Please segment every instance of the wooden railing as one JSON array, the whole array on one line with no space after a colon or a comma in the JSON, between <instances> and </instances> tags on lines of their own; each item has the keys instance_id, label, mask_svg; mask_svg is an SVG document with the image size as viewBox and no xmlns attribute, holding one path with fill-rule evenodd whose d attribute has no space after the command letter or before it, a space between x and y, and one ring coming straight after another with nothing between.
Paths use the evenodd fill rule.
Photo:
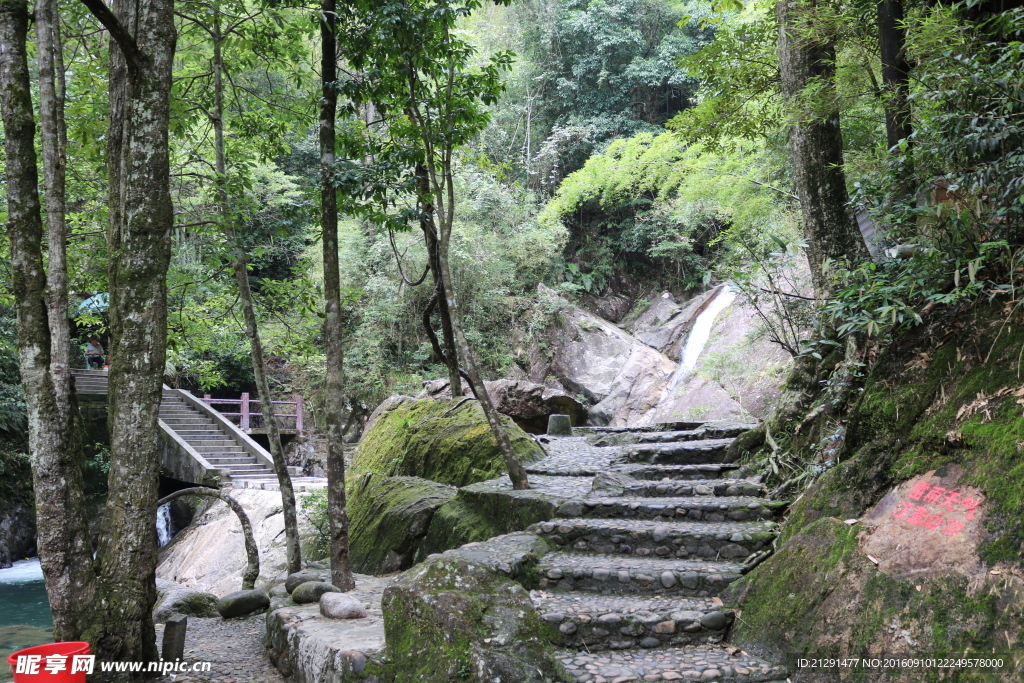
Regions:
<instances>
[{"instance_id":1,"label":"wooden railing","mask_svg":"<svg viewBox=\"0 0 1024 683\"><path fill-rule=\"evenodd\" d=\"M237 423L242 430L247 432L253 429L265 429L260 402L258 398L250 398L250 394L244 391L239 399L226 399L212 398L208 393L201 399L233 422ZM300 432L304 430L304 412L303 399L301 395L296 394L293 401L273 401L275 419L277 423L278 429ZM238 406L238 412L228 412L215 406ZM278 406L294 406L294 413L280 412Z\"/></svg>"}]
</instances>

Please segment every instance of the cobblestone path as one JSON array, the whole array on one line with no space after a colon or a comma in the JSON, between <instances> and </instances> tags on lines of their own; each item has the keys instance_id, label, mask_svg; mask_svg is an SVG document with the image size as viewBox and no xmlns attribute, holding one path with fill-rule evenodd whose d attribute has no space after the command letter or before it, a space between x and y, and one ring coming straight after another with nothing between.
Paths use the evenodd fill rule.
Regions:
<instances>
[{"instance_id":1,"label":"cobblestone path","mask_svg":"<svg viewBox=\"0 0 1024 683\"><path fill-rule=\"evenodd\" d=\"M265 655L263 640L266 633L265 614L257 614L248 617L231 619L188 617L184 661L193 664L199 662L210 662L209 671L171 674L161 679L162 683L285 683L285 680ZM162 639L163 625L156 625L158 647Z\"/></svg>"},{"instance_id":2,"label":"cobblestone path","mask_svg":"<svg viewBox=\"0 0 1024 683\"><path fill-rule=\"evenodd\" d=\"M574 437L541 437L550 456L528 468L532 482L575 499L570 516L533 525L529 530L560 547L540 558L540 586L530 594L542 618L558 627L559 659L578 683L625 683L633 681L716 681L722 683L752 683L786 681L787 670L729 646L724 638L736 615L717 595L730 583L741 577L766 552L776 533L775 502L764 499L761 484L745 479L739 466L723 462L726 448L735 436L752 425L707 424L685 429L638 429L576 428Z\"/></svg>"}]
</instances>

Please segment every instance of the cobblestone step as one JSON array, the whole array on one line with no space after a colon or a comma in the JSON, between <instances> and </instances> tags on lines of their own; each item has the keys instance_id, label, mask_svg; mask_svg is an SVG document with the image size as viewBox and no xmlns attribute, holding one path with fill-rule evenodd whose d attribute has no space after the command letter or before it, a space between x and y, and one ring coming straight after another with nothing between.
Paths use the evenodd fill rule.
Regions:
<instances>
[{"instance_id":1,"label":"cobblestone step","mask_svg":"<svg viewBox=\"0 0 1024 683\"><path fill-rule=\"evenodd\" d=\"M557 652L558 659L577 683L616 683L668 681L734 683L783 683L787 677L786 669L748 654L739 649L721 645L679 647L678 648L645 650L641 649L594 653L565 650Z\"/></svg>"},{"instance_id":2,"label":"cobblestone step","mask_svg":"<svg viewBox=\"0 0 1024 683\"><path fill-rule=\"evenodd\" d=\"M573 553L559 551L545 554L539 561L540 576L538 588L565 591L577 590L606 593L668 593L701 596L715 595L727 585L741 577L742 564L732 562L720 562L672 558Z\"/></svg>"},{"instance_id":3,"label":"cobblestone step","mask_svg":"<svg viewBox=\"0 0 1024 683\"><path fill-rule=\"evenodd\" d=\"M552 642L557 645L597 651L606 649L619 650L632 647L650 648L721 642L728 627L734 621L734 611L720 607L721 601L709 598L686 598L663 596L601 596L589 594L531 591L531 599L543 619L559 629Z\"/></svg>"},{"instance_id":4,"label":"cobblestone step","mask_svg":"<svg viewBox=\"0 0 1024 683\"><path fill-rule=\"evenodd\" d=\"M628 486L623 487L624 493L619 495L626 495L648 497L678 496L682 497L691 496L760 496L765 493L764 485L746 480L718 478L720 479L698 479L682 481L678 480L674 481L640 480L630 481ZM598 482L595 482L595 489L599 489ZM602 488L617 488L612 486Z\"/></svg>"},{"instance_id":5,"label":"cobblestone step","mask_svg":"<svg viewBox=\"0 0 1024 683\"><path fill-rule=\"evenodd\" d=\"M627 447L625 457L628 462L645 462L653 464L690 464L722 462L726 455L726 448L734 440L730 438L693 441L687 441L674 443L642 444Z\"/></svg>"},{"instance_id":6,"label":"cobblestone step","mask_svg":"<svg viewBox=\"0 0 1024 683\"><path fill-rule=\"evenodd\" d=\"M528 530L567 550L604 554L620 554L625 555L733 560L746 557L770 544L775 535L773 522L726 522L720 523L609 519L560 519L532 525Z\"/></svg>"},{"instance_id":7,"label":"cobblestone step","mask_svg":"<svg viewBox=\"0 0 1024 683\"><path fill-rule=\"evenodd\" d=\"M635 463L617 465L614 469L618 472L642 480L681 481L727 477L739 469L740 465L720 463L675 465Z\"/></svg>"},{"instance_id":8,"label":"cobblestone step","mask_svg":"<svg viewBox=\"0 0 1024 683\"><path fill-rule=\"evenodd\" d=\"M785 503L759 498L742 496L726 497L701 496L648 498L635 496L613 497L591 497L584 499L582 517L620 518L629 519L652 519L704 521L710 522L745 521L773 518L775 509L782 507Z\"/></svg>"}]
</instances>

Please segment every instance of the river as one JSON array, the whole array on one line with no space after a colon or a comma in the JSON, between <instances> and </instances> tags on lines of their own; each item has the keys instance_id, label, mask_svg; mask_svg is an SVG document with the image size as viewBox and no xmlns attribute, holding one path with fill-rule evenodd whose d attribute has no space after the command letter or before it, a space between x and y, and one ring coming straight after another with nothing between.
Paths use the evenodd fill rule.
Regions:
<instances>
[{"instance_id":1,"label":"river","mask_svg":"<svg viewBox=\"0 0 1024 683\"><path fill-rule=\"evenodd\" d=\"M0 570L0 658L0 681L11 681L12 677L5 658L16 650L53 641L52 628L53 624L39 560L36 558L16 561L11 568Z\"/></svg>"}]
</instances>

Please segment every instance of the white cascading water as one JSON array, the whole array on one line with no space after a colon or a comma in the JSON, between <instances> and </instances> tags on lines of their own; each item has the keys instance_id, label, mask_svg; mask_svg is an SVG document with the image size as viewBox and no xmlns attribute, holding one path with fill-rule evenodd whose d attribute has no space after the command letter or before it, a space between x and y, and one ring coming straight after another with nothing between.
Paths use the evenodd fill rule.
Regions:
<instances>
[{"instance_id":1,"label":"white cascading water","mask_svg":"<svg viewBox=\"0 0 1024 683\"><path fill-rule=\"evenodd\" d=\"M168 502L158 508L157 513L157 522L158 546L162 547L168 544L172 537L170 506Z\"/></svg>"},{"instance_id":2,"label":"white cascading water","mask_svg":"<svg viewBox=\"0 0 1024 683\"><path fill-rule=\"evenodd\" d=\"M18 560L13 562L12 567L4 569L0 569L0 583L9 584L21 583L37 581L43 581L43 576L39 558L31 558L33 559Z\"/></svg>"},{"instance_id":3,"label":"white cascading water","mask_svg":"<svg viewBox=\"0 0 1024 683\"><path fill-rule=\"evenodd\" d=\"M710 337L711 330L717 315L730 305L735 300L736 295L727 283L710 303L697 317L690 331L680 359L680 363L671 383L672 389L693 370Z\"/></svg>"}]
</instances>

